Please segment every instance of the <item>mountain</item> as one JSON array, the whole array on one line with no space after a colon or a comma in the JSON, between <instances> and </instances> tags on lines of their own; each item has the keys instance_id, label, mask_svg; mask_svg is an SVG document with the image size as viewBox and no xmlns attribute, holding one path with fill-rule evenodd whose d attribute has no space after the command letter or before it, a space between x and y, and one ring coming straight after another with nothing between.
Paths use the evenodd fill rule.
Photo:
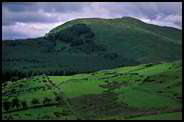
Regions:
<instances>
[{"instance_id":1,"label":"mountain","mask_svg":"<svg viewBox=\"0 0 184 122\"><path fill-rule=\"evenodd\" d=\"M43 74L44 73L50 75L69 75L77 73L97 71L97 70L108 69L117 67L122 66L134 65L146 63L155 63L172 61L182 59L182 32L181 30L169 27L163 27L155 25L145 23L137 19L130 17L124 17L122 18L113 19L91 18L87 18L72 20L65 23L53 29L43 37L33 39L17 40L10 40L2 41L2 48L3 56L2 54L3 78L4 81L9 80L16 79L20 77ZM11 75L14 78L10 78Z\"/></svg>"},{"instance_id":2,"label":"mountain","mask_svg":"<svg viewBox=\"0 0 184 122\"><path fill-rule=\"evenodd\" d=\"M108 70L102 70L97 72L78 74L70 76L51 76L43 75L22 79L15 82L7 81L9 82L2 83L2 119L6 120L10 119L15 120L63 120L125 120L129 119L154 120L182 120L182 60L169 63L153 64L143 64L135 66L122 67Z\"/></svg>"}]
</instances>

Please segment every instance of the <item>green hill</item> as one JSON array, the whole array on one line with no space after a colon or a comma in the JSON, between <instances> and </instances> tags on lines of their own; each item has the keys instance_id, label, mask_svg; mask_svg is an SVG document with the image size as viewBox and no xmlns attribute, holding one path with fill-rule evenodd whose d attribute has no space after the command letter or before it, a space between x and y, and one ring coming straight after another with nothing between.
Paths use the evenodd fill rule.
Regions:
<instances>
[{"instance_id":1,"label":"green hill","mask_svg":"<svg viewBox=\"0 0 184 122\"><path fill-rule=\"evenodd\" d=\"M79 23L86 24L89 28L90 26L91 30L94 34L95 35L94 40L97 44L103 44L105 48L109 51L116 52L117 54L126 58L135 60L142 63L152 62L156 62L166 60L172 60L181 57L181 48L182 36L181 30L175 29L176 28L160 27L155 25L147 24L141 21L134 18L128 17L123 17L125 18L113 19L108 19L90 18L73 20L66 23L51 30L51 31L47 34L52 36L55 34L59 33L67 28ZM172 50L169 49L172 47Z\"/></svg>"},{"instance_id":2,"label":"green hill","mask_svg":"<svg viewBox=\"0 0 184 122\"><path fill-rule=\"evenodd\" d=\"M162 27L155 25L147 24L137 19L129 17L124 17L122 18L112 19L90 18L78 19L67 22L55 28L48 33L43 37L38 38L34 39L16 40L7 40L2 42L2 50L3 76L3 81L15 79L19 77L23 77L42 74L43 73L50 75L68 75L85 72L89 72L106 69L109 69L122 66L135 65L146 63L155 63L172 61L176 60L180 60L182 56L182 31L174 28L168 27Z\"/></svg>"},{"instance_id":3,"label":"green hill","mask_svg":"<svg viewBox=\"0 0 184 122\"><path fill-rule=\"evenodd\" d=\"M13 119L29 119L33 120L38 119L50 119L59 120L63 119L82 120L88 119L103 120L109 120L140 119L142 120L147 119L168 120L166 119L182 120L182 62L181 61L175 61L171 63L165 63L155 64L151 63L134 66L121 67L109 70L103 70L91 73L79 74L68 76L51 76L43 75L22 79L15 82L8 81L2 84L2 120Z\"/></svg>"}]
</instances>

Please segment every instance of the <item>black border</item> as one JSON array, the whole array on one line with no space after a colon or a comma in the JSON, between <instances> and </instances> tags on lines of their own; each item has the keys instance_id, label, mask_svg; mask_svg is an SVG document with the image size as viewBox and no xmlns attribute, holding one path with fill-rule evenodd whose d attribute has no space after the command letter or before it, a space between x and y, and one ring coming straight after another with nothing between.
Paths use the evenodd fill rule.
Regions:
<instances>
[{"instance_id":1,"label":"black border","mask_svg":"<svg viewBox=\"0 0 184 122\"><path fill-rule=\"evenodd\" d=\"M183 12L183 1L181 0L121 0L123 1L117 0L104 0L106 1L102 0L97 1L95 0L87 0L89 1L81 0L61 0L63 1L56 0L52 0L53 3L54 2L182 2L182 14ZM8 0L5 0L1 1L1 18L2 16L2 3L5 2L51 2L52 1L47 0L42 1L38 0L30 0L25 1L21 0L23 1L18 0L20 1ZM1 89L2 87L2 54L1 57L1 77L0 75L1 81ZM1 40L1 44L0 42L1 48L1 55L2 53L2 27L1 29L1 36L0 34ZM183 15L182 18L182 35L184 35L183 32ZM2 89L1 91L1 106L2 104ZM182 107L182 118L183 116L183 105ZM183 56L183 48L182 49L182 58ZM182 90L183 88L183 81L182 83ZM1 115L1 121L2 119L2 113ZM1 24L2 22L2 17L1 19ZM182 60L182 65L183 63L183 58ZM182 102L183 100L183 95L182 97ZM183 43L182 42L182 47L183 47ZM183 77L183 73L182 71L182 75ZM182 40L183 42L183 37ZM182 69L183 71L183 66Z\"/></svg>"}]
</instances>

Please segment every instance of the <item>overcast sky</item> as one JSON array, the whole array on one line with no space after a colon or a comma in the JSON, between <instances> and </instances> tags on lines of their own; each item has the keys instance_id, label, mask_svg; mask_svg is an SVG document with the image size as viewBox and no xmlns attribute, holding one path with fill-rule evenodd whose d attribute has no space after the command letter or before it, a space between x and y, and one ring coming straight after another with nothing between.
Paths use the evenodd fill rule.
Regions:
<instances>
[{"instance_id":1,"label":"overcast sky","mask_svg":"<svg viewBox=\"0 0 184 122\"><path fill-rule=\"evenodd\" d=\"M10 2L8 3L3 3L2 8L2 39L30 38L43 36L53 28L70 20L78 18L92 18L96 17L105 18L120 18L124 16L129 16L138 18L145 22L159 25L164 26L168 26L175 27L181 29L182 25L182 2L174 2L170 3L166 2L160 2L156 3L150 2L137 2L139 3L133 2L75 2L77 3L71 2L51 2L53 3L45 2L37 2L33 3L29 2L20 2L16 3Z\"/></svg>"}]
</instances>

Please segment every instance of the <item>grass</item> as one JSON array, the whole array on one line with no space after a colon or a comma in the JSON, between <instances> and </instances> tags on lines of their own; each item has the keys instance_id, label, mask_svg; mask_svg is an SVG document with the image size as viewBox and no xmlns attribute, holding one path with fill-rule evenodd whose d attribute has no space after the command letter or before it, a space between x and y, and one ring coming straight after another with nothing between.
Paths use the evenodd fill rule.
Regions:
<instances>
[{"instance_id":1,"label":"grass","mask_svg":"<svg viewBox=\"0 0 184 122\"><path fill-rule=\"evenodd\" d=\"M63 82L68 80L72 78L73 77L63 76L49 76L50 80L51 80L57 85L64 83Z\"/></svg>"},{"instance_id":2,"label":"grass","mask_svg":"<svg viewBox=\"0 0 184 122\"><path fill-rule=\"evenodd\" d=\"M182 120L182 112L174 112L172 113L164 113L153 115L155 114L151 115L145 115L138 117L134 117L127 119L123 116L119 115L105 117L101 117L97 119L100 120Z\"/></svg>"},{"instance_id":3,"label":"grass","mask_svg":"<svg viewBox=\"0 0 184 122\"><path fill-rule=\"evenodd\" d=\"M146 64L135 66L131 66L118 68L110 70L103 70L96 72L83 74L79 74L71 76L37 76L27 80L26 79L17 81L4 86L2 90L4 94L8 93L7 96L2 96L2 102L6 99L10 101L16 96L20 101L26 100L28 104L28 109L17 111L4 113L2 114L4 119L9 119L4 117L10 117L10 115L15 119L62 119L101 119L99 120L108 119L154 119L158 120L167 119L181 119L181 113L182 103L180 99L182 95L182 86L181 88L182 80L182 69L181 61L171 62L173 63L151 64ZM53 103L58 105L47 106L43 106L43 99L46 97L51 98ZM36 97L40 102L39 106L37 107L31 104L31 100ZM60 100L56 102L55 100L56 96L60 96ZM11 93L12 89L24 92L17 92ZM146 112L154 112L147 115ZM155 112L160 114L154 115ZM28 90L32 87L31 91ZM22 86L20 87L20 83Z\"/></svg>"},{"instance_id":4,"label":"grass","mask_svg":"<svg viewBox=\"0 0 184 122\"><path fill-rule=\"evenodd\" d=\"M64 85L63 83L60 88L64 90L63 91L67 97L72 97L81 96L86 94L95 93L102 93L103 91L103 89L98 86L99 82L100 81L95 80L95 79L87 81L85 80L79 80L73 79L75 80L71 80L67 81Z\"/></svg>"},{"instance_id":5,"label":"grass","mask_svg":"<svg viewBox=\"0 0 184 122\"><path fill-rule=\"evenodd\" d=\"M24 120L36 120L51 119L57 120L59 115L60 119L66 119L64 118L67 117L68 116L64 116L66 117L62 117L62 113L64 109L64 108L57 106L47 106L49 107L36 108L32 108L27 110L15 112L13 113L7 114L7 116L12 116L14 119L21 120L19 119ZM55 113L58 113L58 116L55 115ZM69 116L68 117L69 117L73 118L71 117L73 116Z\"/></svg>"},{"instance_id":6,"label":"grass","mask_svg":"<svg viewBox=\"0 0 184 122\"><path fill-rule=\"evenodd\" d=\"M138 73L144 75L153 75L161 73L168 70L170 66L171 68L172 64L168 64L166 63L164 64L159 64L151 67L145 68L141 70L135 71L135 73Z\"/></svg>"},{"instance_id":7,"label":"grass","mask_svg":"<svg viewBox=\"0 0 184 122\"><path fill-rule=\"evenodd\" d=\"M120 102L123 101L127 103L128 103L129 106L139 108L148 108L146 109L155 108L168 108L177 107L175 106L181 107L181 103L180 105L177 101L171 99L171 98L163 96L158 95L153 93L142 91L134 89L127 89L123 91L122 95L119 96L119 100Z\"/></svg>"},{"instance_id":8,"label":"grass","mask_svg":"<svg viewBox=\"0 0 184 122\"><path fill-rule=\"evenodd\" d=\"M182 112L175 112L173 113L163 113L159 115L152 115L139 117L133 118L129 120L182 120Z\"/></svg>"}]
</instances>

